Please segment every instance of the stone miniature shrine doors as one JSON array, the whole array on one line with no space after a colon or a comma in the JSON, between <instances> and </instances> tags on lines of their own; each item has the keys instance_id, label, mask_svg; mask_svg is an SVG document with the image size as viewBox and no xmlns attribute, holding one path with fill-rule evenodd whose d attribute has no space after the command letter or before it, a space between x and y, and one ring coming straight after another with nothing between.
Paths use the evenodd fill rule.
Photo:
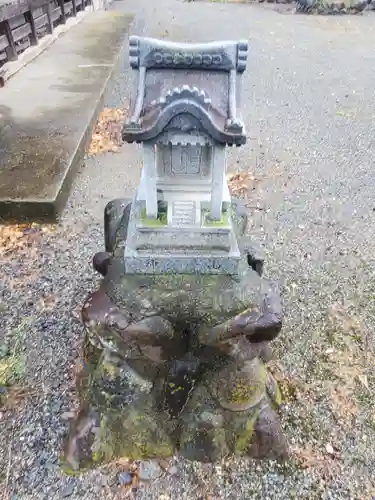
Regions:
<instances>
[{"instance_id":1,"label":"stone miniature shrine doors","mask_svg":"<svg viewBox=\"0 0 375 500\"><path fill-rule=\"evenodd\" d=\"M225 197L225 148L218 145L214 145L209 138L203 135L192 136L179 133L171 134L165 133L153 144L144 144L145 159L144 166L144 182L147 186L147 194L145 198L147 215L153 217L157 216L158 204L158 195L167 206L168 216L168 225L175 226L200 226L202 219L202 209L208 210L219 221L222 214L222 203Z\"/></svg>"},{"instance_id":2,"label":"stone miniature shrine doors","mask_svg":"<svg viewBox=\"0 0 375 500\"><path fill-rule=\"evenodd\" d=\"M177 137L177 144L167 143L160 143L156 145L157 157L157 176L159 187L162 185L167 187L174 186L183 189L186 183L195 191L205 190L211 184L212 176L212 146L203 139L201 140L195 139L194 142L190 143L183 139Z\"/></svg>"}]
</instances>

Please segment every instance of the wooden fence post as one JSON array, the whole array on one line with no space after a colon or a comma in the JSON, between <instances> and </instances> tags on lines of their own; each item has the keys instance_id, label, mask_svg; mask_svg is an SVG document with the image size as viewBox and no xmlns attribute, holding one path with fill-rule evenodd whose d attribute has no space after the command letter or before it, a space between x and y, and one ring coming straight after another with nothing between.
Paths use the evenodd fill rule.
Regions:
<instances>
[{"instance_id":1,"label":"wooden fence post","mask_svg":"<svg viewBox=\"0 0 375 500\"><path fill-rule=\"evenodd\" d=\"M52 11L51 3L49 0L46 7L46 12L48 20L47 30L49 34L52 34L53 32L54 26L53 28Z\"/></svg>"},{"instance_id":2,"label":"wooden fence post","mask_svg":"<svg viewBox=\"0 0 375 500\"><path fill-rule=\"evenodd\" d=\"M65 7L64 0L59 0L59 5L61 9L62 23L62 24L66 24L66 18Z\"/></svg>"},{"instance_id":3,"label":"wooden fence post","mask_svg":"<svg viewBox=\"0 0 375 500\"><path fill-rule=\"evenodd\" d=\"M35 25L33 14L32 10L30 9L29 11L25 12L25 17L26 21L30 24L31 28L31 32L30 37L31 45L37 45L38 43L38 37Z\"/></svg>"},{"instance_id":4,"label":"wooden fence post","mask_svg":"<svg viewBox=\"0 0 375 500\"><path fill-rule=\"evenodd\" d=\"M7 57L9 61L13 61L18 59L18 56L16 48L11 29L9 24L9 20L5 20L3 23L4 34L6 35L9 43L9 47L6 48Z\"/></svg>"}]
</instances>

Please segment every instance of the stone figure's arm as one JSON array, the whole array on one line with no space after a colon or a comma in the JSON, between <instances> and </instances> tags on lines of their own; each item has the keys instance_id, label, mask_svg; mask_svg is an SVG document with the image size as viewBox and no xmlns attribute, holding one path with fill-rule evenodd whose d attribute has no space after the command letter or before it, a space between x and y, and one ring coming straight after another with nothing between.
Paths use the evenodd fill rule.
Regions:
<instances>
[{"instance_id":1,"label":"stone figure's arm","mask_svg":"<svg viewBox=\"0 0 375 500\"><path fill-rule=\"evenodd\" d=\"M100 290L90 295L83 307L82 312L83 323L88 331L95 331L98 336L103 335L108 337L112 336L114 341L134 347L151 346L158 346L173 336L173 330L171 324L166 320L159 316L154 316L133 322L130 316L128 317L124 314L114 305L103 291Z\"/></svg>"},{"instance_id":2,"label":"stone figure's arm","mask_svg":"<svg viewBox=\"0 0 375 500\"><path fill-rule=\"evenodd\" d=\"M270 289L264 297L261 307L248 309L234 317L222 323L210 328L202 327L199 333L199 339L202 344L209 345L218 345L230 339L240 336L246 336L250 342L255 343L273 340L280 332L282 325L282 311L280 297L276 290Z\"/></svg>"}]
</instances>

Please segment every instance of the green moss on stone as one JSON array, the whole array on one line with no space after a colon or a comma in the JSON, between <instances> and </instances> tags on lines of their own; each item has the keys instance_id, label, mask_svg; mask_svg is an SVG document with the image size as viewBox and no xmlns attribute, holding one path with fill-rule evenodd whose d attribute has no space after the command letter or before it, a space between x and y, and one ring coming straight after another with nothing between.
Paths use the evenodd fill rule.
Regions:
<instances>
[{"instance_id":1,"label":"green moss on stone","mask_svg":"<svg viewBox=\"0 0 375 500\"><path fill-rule=\"evenodd\" d=\"M228 208L222 211L221 219L219 220L215 220L210 217L210 213L209 210L205 209L203 210L202 211L202 225L208 227L218 227L225 226L223 227L230 225L231 212Z\"/></svg>"},{"instance_id":2,"label":"green moss on stone","mask_svg":"<svg viewBox=\"0 0 375 500\"><path fill-rule=\"evenodd\" d=\"M252 416L247 419L242 429L238 434L234 446L234 453L240 455L245 454L251 443L254 435L255 429L255 425L260 413L260 409L257 409Z\"/></svg>"},{"instance_id":3,"label":"green moss on stone","mask_svg":"<svg viewBox=\"0 0 375 500\"><path fill-rule=\"evenodd\" d=\"M229 398L229 402L235 404L241 404L249 401L252 397L255 391L253 384L250 384L249 381L245 381L237 380L234 385L231 393Z\"/></svg>"},{"instance_id":4,"label":"green moss on stone","mask_svg":"<svg viewBox=\"0 0 375 500\"><path fill-rule=\"evenodd\" d=\"M158 227L167 226L168 222L167 213L165 212L158 212L157 217L156 219L149 218L147 217L147 213L145 208L144 207L141 211L140 220L141 223L148 226L154 226Z\"/></svg>"},{"instance_id":5,"label":"green moss on stone","mask_svg":"<svg viewBox=\"0 0 375 500\"><path fill-rule=\"evenodd\" d=\"M64 457L63 456L60 460L60 467L63 472L67 475L71 477L77 477L83 473L88 471L90 467L81 467L77 470L76 470L71 467L64 461Z\"/></svg>"},{"instance_id":6,"label":"green moss on stone","mask_svg":"<svg viewBox=\"0 0 375 500\"><path fill-rule=\"evenodd\" d=\"M228 402L235 405L240 405L248 403L252 400L258 399L260 393L265 390L267 377L267 371L263 365L260 369L260 377L253 382L251 379L244 377L238 377L234 382L228 396Z\"/></svg>"},{"instance_id":7,"label":"green moss on stone","mask_svg":"<svg viewBox=\"0 0 375 500\"><path fill-rule=\"evenodd\" d=\"M148 414L133 408L127 411L117 413L113 412L103 417L101 421L100 430L93 455L93 462L98 463L109 461L119 457L127 457L133 460L137 460L157 458L166 458L173 455L173 447L171 442L162 429L161 423Z\"/></svg>"},{"instance_id":8,"label":"green moss on stone","mask_svg":"<svg viewBox=\"0 0 375 500\"><path fill-rule=\"evenodd\" d=\"M277 407L281 405L283 401L283 396L279 386L275 379L270 372L269 374L268 372L266 385L267 389L267 392L271 400L273 405Z\"/></svg>"},{"instance_id":9,"label":"green moss on stone","mask_svg":"<svg viewBox=\"0 0 375 500\"><path fill-rule=\"evenodd\" d=\"M276 406L280 406L282 404L283 400L282 394L280 389L277 383L276 384L276 389L274 397L274 402Z\"/></svg>"}]
</instances>

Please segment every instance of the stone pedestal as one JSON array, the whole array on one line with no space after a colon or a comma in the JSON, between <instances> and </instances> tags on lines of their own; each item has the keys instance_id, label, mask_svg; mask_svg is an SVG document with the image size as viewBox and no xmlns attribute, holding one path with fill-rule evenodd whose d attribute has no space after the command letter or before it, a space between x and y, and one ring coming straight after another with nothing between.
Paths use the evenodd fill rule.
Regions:
<instances>
[{"instance_id":1,"label":"stone pedestal","mask_svg":"<svg viewBox=\"0 0 375 500\"><path fill-rule=\"evenodd\" d=\"M126 274L153 274L158 275L167 273L190 274L236 274L241 256L231 218L232 210L230 206L224 209L221 221L210 221L206 215L204 204L197 201L177 201L168 203L164 211L160 210L158 217L152 220L142 216L145 211L144 203L140 201L137 195L131 206L127 236L124 251L124 262Z\"/></svg>"},{"instance_id":2,"label":"stone pedestal","mask_svg":"<svg viewBox=\"0 0 375 500\"><path fill-rule=\"evenodd\" d=\"M64 461L66 470L77 470L123 456L138 459L169 457L177 453L189 459L214 462L230 454L261 458L284 458L287 454L287 448L278 419L276 410L281 401L276 382L267 371L265 364L270 356L269 342L277 336L281 328L281 309L279 293L275 284L261 278L262 258L247 243L243 236L247 219L236 202L231 205L232 219L241 256L236 274L130 274L125 271L124 254L129 229L128 224L131 205L117 200L106 208L106 246L109 251L95 255L93 267L103 275L99 290L91 294L83 306L82 317L86 330L85 369L79 380L81 410L72 424L66 444Z\"/></svg>"}]
</instances>

